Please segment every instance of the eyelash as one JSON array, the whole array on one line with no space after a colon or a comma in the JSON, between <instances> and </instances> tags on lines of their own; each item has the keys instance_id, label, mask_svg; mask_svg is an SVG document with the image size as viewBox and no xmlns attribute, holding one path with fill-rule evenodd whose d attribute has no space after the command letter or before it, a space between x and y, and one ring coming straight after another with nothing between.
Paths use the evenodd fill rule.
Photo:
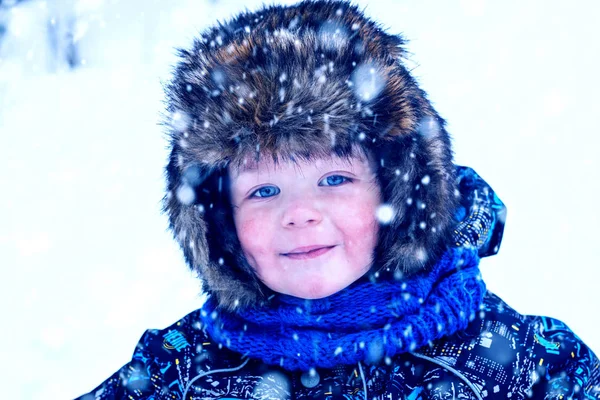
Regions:
<instances>
[{"instance_id":1,"label":"eyelash","mask_svg":"<svg viewBox=\"0 0 600 400\"><path fill-rule=\"evenodd\" d=\"M324 186L331 186L333 187L340 186L345 183L349 183L353 182L353 179L342 175L331 175L327 177L322 180L326 180L330 178L335 177L343 178L343 180L340 184L334 185L321 185ZM277 187L278 192L271 196L256 196L257 193L261 190L267 188L276 188L275 186L264 186L262 187L257 189L249 195L249 198L267 198L272 197L277 194L279 194L279 190Z\"/></svg>"}]
</instances>

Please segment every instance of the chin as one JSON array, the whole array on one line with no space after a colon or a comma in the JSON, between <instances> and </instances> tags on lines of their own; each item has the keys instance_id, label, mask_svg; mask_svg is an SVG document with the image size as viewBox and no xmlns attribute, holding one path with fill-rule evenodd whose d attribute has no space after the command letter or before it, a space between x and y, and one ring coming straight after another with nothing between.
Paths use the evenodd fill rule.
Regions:
<instances>
[{"instance_id":1,"label":"chin","mask_svg":"<svg viewBox=\"0 0 600 400\"><path fill-rule=\"evenodd\" d=\"M302 290L294 290L295 294L291 294L294 296L310 300L315 300L325 298L338 292L344 288L342 287L333 287L329 286L321 280L317 280L310 283L303 284Z\"/></svg>"}]
</instances>

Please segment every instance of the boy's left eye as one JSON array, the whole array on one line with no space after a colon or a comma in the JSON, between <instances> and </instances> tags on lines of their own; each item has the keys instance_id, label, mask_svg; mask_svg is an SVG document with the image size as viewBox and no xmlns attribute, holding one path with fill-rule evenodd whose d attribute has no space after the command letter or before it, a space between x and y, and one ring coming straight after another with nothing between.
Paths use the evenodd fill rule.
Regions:
<instances>
[{"instance_id":1,"label":"boy's left eye","mask_svg":"<svg viewBox=\"0 0 600 400\"><path fill-rule=\"evenodd\" d=\"M351 182L352 180L353 179L340 175L332 175L323 179L319 184L321 186L338 186L346 182ZM321 183L325 182L325 184Z\"/></svg>"}]
</instances>

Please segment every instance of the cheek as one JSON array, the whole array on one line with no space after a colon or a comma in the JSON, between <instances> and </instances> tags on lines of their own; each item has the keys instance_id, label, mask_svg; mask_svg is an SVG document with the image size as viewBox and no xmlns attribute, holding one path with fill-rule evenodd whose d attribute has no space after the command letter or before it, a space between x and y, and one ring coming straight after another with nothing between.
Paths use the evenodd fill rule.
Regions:
<instances>
[{"instance_id":1,"label":"cheek","mask_svg":"<svg viewBox=\"0 0 600 400\"><path fill-rule=\"evenodd\" d=\"M375 215L377 209L372 205L366 205L357 211L356 224L354 228L358 236L366 246L374 245L374 241L376 241L379 227L379 225Z\"/></svg>"},{"instance_id":2,"label":"cheek","mask_svg":"<svg viewBox=\"0 0 600 400\"><path fill-rule=\"evenodd\" d=\"M251 253L255 256L261 254L266 253L269 247L273 234L270 223L268 216L260 212L247 213L243 212L238 212L234 218L237 236L244 251Z\"/></svg>"},{"instance_id":3,"label":"cheek","mask_svg":"<svg viewBox=\"0 0 600 400\"><path fill-rule=\"evenodd\" d=\"M337 208L338 221L343 221L345 233L349 244L364 249L374 248L376 244L379 225L376 217L376 213L378 202L369 200L362 202L349 202L344 204Z\"/></svg>"}]
</instances>

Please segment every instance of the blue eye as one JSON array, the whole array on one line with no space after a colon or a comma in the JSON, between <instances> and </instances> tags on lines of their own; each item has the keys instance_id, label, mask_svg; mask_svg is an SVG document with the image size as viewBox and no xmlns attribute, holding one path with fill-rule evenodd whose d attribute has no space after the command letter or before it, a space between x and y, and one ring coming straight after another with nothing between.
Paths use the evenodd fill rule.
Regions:
<instances>
[{"instance_id":1,"label":"blue eye","mask_svg":"<svg viewBox=\"0 0 600 400\"><path fill-rule=\"evenodd\" d=\"M252 198L254 197L261 198L271 197L280 193L280 189L274 186L265 186L258 189L252 193L249 197Z\"/></svg>"},{"instance_id":2,"label":"blue eye","mask_svg":"<svg viewBox=\"0 0 600 400\"><path fill-rule=\"evenodd\" d=\"M352 182L352 179L344 176L338 175L333 175L326 177L322 182L327 182L327 184L320 186L338 186L346 182Z\"/></svg>"}]
</instances>

